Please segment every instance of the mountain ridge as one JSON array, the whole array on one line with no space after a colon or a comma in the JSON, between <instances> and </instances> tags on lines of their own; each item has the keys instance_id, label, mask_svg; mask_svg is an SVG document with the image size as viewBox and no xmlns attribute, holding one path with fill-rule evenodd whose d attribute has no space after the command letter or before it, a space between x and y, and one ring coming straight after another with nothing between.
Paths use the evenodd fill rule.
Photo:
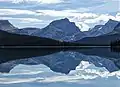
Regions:
<instances>
[{"instance_id":1,"label":"mountain ridge","mask_svg":"<svg viewBox=\"0 0 120 87\"><path fill-rule=\"evenodd\" d=\"M97 25L93 28L88 31L83 31L85 32L80 31L80 29L76 26L74 22L70 22L68 18L63 18L65 19L56 20L52 21L49 25L44 28L40 29L41 28L31 28L33 27L22 28L20 29L15 27L7 20L0 20L0 24L4 23L2 24L4 25L0 25L0 27L5 27L5 30L4 28L0 28L0 30L2 30L12 33L14 33L22 35L27 35L41 37L50 38L52 39L64 41L71 42L77 41L88 37L95 37L105 35L110 35L118 33L116 32L118 31L114 30L117 25L119 25L119 21L116 21L111 19L106 23L104 24L106 25Z\"/></svg>"},{"instance_id":2,"label":"mountain ridge","mask_svg":"<svg viewBox=\"0 0 120 87\"><path fill-rule=\"evenodd\" d=\"M113 41L117 41L116 40L120 39L120 31L119 33L120 29L120 23L119 21L116 25L116 27L115 25L113 30L112 28L112 31L107 34L101 35L102 36L92 37L87 37L77 41L75 42L82 44L87 44L91 45L89 44L94 45L111 45L109 44Z\"/></svg>"}]
</instances>

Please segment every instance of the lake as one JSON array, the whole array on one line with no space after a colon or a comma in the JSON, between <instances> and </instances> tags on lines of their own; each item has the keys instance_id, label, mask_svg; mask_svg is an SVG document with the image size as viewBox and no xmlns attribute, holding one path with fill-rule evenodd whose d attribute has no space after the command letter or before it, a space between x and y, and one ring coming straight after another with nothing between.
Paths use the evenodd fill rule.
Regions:
<instances>
[{"instance_id":1,"label":"lake","mask_svg":"<svg viewBox=\"0 0 120 87\"><path fill-rule=\"evenodd\" d=\"M6 50L1 49L0 52L0 87L120 87L120 81L119 83L120 75L120 53L110 49L109 47L103 47L99 48L95 47L90 47L92 48L72 49L45 49L39 49L41 50L31 49L25 50L19 49L15 50L15 49L10 50L6 49Z\"/></svg>"}]
</instances>

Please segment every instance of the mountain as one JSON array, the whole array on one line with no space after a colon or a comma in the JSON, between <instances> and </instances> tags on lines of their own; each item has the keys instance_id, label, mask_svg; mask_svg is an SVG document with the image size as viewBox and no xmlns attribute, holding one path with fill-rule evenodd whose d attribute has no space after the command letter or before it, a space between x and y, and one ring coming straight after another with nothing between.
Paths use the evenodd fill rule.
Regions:
<instances>
[{"instance_id":1,"label":"mountain","mask_svg":"<svg viewBox=\"0 0 120 87\"><path fill-rule=\"evenodd\" d=\"M104 34L100 36L92 37L87 37L80 40L76 41L77 43L91 45L110 45L111 42L116 40L120 39L120 22L111 20L109 20L107 24L106 22L106 25L108 28L108 31L107 30L106 28L105 30L107 31L105 32L109 32L109 33ZM110 25L109 28L107 25L109 25L109 24L113 24L115 25ZM105 28L105 25L104 27Z\"/></svg>"},{"instance_id":2,"label":"mountain","mask_svg":"<svg viewBox=\"0 0 120 87\"><path fill-rule=\"evenodd\" d=\"M74 36L77 34L79 34L79 38L80 36L79 40L81 38L86 35L82 32L80 30L75 24L74 22L70 22L69 19L65 18L66 19L56 20L52 22L46 27L33 33L32 35L37 36L50 38L58 40L71 41L78 39Z\"/></svg>"},{"instance_id":3,"label":"mountain","mask_svg":"<svg viewBox=\"0 0 120 87\"><path fill-rule=\"evenodd\" d=\"M22 28L20 29L14 26L7 20L0 20L0 30L6 31L10 33L21 34L26 35L30 35L36 31L37 30L39 30L39 28L32 28L30 27L26 28Z\"/></svg>"},{"instance_id":4,"label":"mountain","mask_svg":"<svg viewBox=\"0 0 120 87\"><path fill-rule=\"evenodd\" d=\"M100 30L104 25L96 25L96 26L88 31L83 32L89 37L93 37L102 35L102 31L101 33Z\"/></svg>"},{"instance_id":5,"label":"mountain","mask_svg":"<svg viewBox=\"0 0 120 87\"><path fill-rule=\"evenodd\" d=\"M29 47L34 46L32 47L39 46L37 47L41 46L44 47L45 46L46 47L51 46L51 49L53 47L54 49L55 46L61 48L69 48L70 45L72 48L77 48L72 46L80 46L80 44L79 43L69 42L62 41L58 40L50 39L51 38L40 37L27 35L23 35L10 33L6 31L0 30L0 49L1 47L4 48L11 46L17 47L21 46L25 47Z\"/></svg>"},{"instance_id":6,"label":"mountain","mask_svg":"<svg viewBox=\"0 0 120 87\"><path fill-rule=\"evenodd\" d=\"M86 37L94 37L104 35L108 34L106 35L116 34L117 31L113 29L115 29L115 28L119 23L120 22L111 19L104 25L97 25L93 28L88 31L83 31L85 32L80 31L80 29L76 26L74 22L70 22L69 19L65 18L64 19L56 20L51 22L49 25L42 29L36 28L30 28L32 27L17 29L19 28L14 27L8 20L0 20L0 30L2 30L12 33L23 35L28 35L41 37L50 38L52 39L71 42L71 41L75 41L80 40Z\"/></svg>"},{"instance_id":7,"label":"mountain","mask_svg":"<svg viewBox=\"0 0 120 87\"><path fill-rule=\"evenodd\" d=\"M97 25L93 28L88 31L85 32L85 35L86 33L88 37L94 37L102 35L107 34L113 31L117 25L118 23L119 25L119 22L111 19L108 19L110 20L106 23L104 24L106 25Z\"/></svg>"},{"instance_id":8,"label":"mountain","mask_svg":"<svg viewBox=\"0 0 120 87\"><path fill-rule=\"evenodd\" d=\"M109 21L100 29L101 33L102 31L104 35L105 34L109 33L114 30L117 25L119 22L120 21L114 21L116 20L109 19Z\"/></svg>"},{"instance_id":9,"label":"mountain","mask_svg":"<svg viewBox=\"0 0 120 87\"><path fill-rule=\"evenodd\" d=\"M84 37L85 36L87 36L82 32L81 32L79 28L76 26L74 22L70 22L69 19L65 18L64 19L52 21L49 25L42 29L36 28L32 28L30 27L26 28L22 28L20 29L15 27L7 20L0 20L0 25L1 23L0 28L0 30L2 30L12 33L23 35L29 35L33 36L44 37L58 40L71 41L79 40L80 39Z\"/></svg>"},{"instance_id":10,"label":"mountain","mask_svg":"<svg viewBox=\"0 0 120 87\"><path fill-rule=\"evenodd\" d=\"M116 34L120 34L120 21L116 26L112 32L108 33L109 35Z\"/></svg>"},{"instance_id":11,"label":"mountain","mask_svg":"<svg viewBox=\"0 0 120 87\"><path fill-rule=\"evenodd\" d=\"M115 28L114 30L118 32L120 32L120 21Z\"/></svg>"},{"instance_id":12,"label":"mountain","mask_svg":"<svg viewBox=\"0 0 120 87\"><path fill-rule=\"evenodd\" d=\"M66 19L56 20L52 22L46 27L40 30L38 30L32 34L31 35L37 36L50 38L58 40L69 41L76 41L82 39L86 37L93 37L100 36L106 34L107 34L113 31L116 26L119 22L111 19L104 25L96 25L94 28L89 30L90 31L81 32L79 28L75 25L75 23L69 21L69 19L65 18Z\"/></svg>"},{"instance_id":13,"label":"mountain","mask_svg":"<svg viewBox=\"0 0 120 87\"><path fill-rule=\"evenodd\" d=\"M8 20L0 20L0 30L9 31L9 30L18 29L12 25Z\"/></svg>"}]
</instances>

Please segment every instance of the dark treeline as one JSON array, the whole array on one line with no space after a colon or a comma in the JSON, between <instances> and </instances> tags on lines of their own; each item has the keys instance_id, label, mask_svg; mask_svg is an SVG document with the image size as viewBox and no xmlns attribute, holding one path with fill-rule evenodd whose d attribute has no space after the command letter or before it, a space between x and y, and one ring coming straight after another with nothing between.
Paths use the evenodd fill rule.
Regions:
<instances>
[{"instance_id":1,"label":"dark treeline","mask_svg":"<svg viewBox=\"0 0 120 87\"><path fill-rule=\"evenodd\" d=\"M119 39L115 41L112 41L111 44L111 51L118 52L120 52L120 39Z\"/></svg>"}]
</instances>

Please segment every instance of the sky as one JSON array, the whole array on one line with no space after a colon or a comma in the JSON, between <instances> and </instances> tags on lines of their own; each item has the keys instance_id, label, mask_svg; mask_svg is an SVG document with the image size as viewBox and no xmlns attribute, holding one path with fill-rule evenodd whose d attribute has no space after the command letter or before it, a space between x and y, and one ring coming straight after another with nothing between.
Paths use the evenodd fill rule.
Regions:
<instances>
[{"instance_id":1,"label":"sky","mask_svg":"<svg viewBox=\"0 0 120 87\"><path fill-rule=\"evenodd\" d=\"M28 27L33 27L42 28L46 26L51 22L54 20L58 20L60 19L67 18L71 21L76 23L75 24L82 30L80 31L86 31L90 28L94 27L96 25L100 24L104 24L110 19L120 21L120 0L0 0L0 19L3 20L8 20L15 26L19 28Z\"/></svg>"}]
</instances>

